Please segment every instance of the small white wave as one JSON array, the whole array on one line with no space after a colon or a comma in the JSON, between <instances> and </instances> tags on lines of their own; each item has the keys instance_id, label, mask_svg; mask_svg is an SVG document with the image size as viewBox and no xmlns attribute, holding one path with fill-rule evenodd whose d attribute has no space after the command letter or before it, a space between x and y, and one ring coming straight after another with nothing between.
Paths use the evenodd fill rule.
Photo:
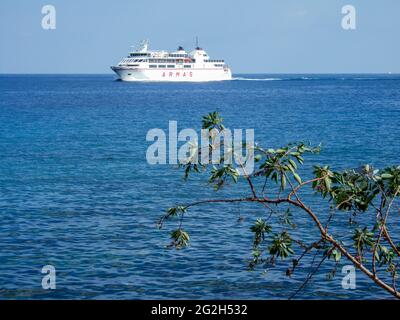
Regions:
<instances>
[{"instance_id":1,"label":"small white wave","mask_svg":"<svg viewBox=\"0 0 400 320\"><path fill-rule=\"evenodd\" d=\"M351 79L358 80L380 80L380 78L372 77L355 77L357 78L353 78ZM383 79L382 77L381 79Z\"/></svg>"},{"instance_id":2,"label":"small white wave","mask_svg":"<svg viewBox=\"0 0 400 320\"><path fill-rule=\"evenodd\" d=\"M239 77L235 77L233 78L232 79L232 80L247 81L274 81L283 80L280 78L251 78Z\"/></svg>"}]
</instances>

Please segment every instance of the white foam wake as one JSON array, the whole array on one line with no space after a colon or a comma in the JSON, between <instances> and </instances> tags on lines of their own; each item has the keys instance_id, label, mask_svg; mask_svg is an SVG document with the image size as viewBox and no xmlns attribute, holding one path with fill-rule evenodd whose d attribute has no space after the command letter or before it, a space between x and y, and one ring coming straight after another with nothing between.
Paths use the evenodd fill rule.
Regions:
<instances>
[{"instance_id":1,"label":"white foam wake","mask_svg":"<svg viewBox=\"0 0 400 320\"><path fill-rule=\"evenodd\" d=\"M272 81L283 80L280 78L253 78L237 77L233 77L232 80L245 81Z\"/></svg>"}]
</instances>

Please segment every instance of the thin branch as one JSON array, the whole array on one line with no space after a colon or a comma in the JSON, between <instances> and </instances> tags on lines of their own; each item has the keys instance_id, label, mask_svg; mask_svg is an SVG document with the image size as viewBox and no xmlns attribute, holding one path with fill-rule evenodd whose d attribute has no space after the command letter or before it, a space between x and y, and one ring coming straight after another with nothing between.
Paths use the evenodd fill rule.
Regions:
<instances>
[{"instance_id":1,"label":"thin branch","mask_svg":"<svg viewBox=\"0 0 400 320\"><path fill-rule=\"evenodd\" d=\"M319 269L320 267L327 257L325 256L324 256L315 268L310 272L305 280L302 284L288 299L289 300L293 299L300 291L302 291L311 279ZM314 256L312 263L313 264L314 264L315 258L318 253L318 251L317 251Z\"/></svg>"},{"instance_id":2,"label":"thin branch","mask_svg":"<svg viewBox=\"0 0 400 320\"><path fill-rule=\"evenodd\" d=\"M384 233L384 227L386 224L386 222L390 212L390 209L395 199L395 198L400 190L400 188L398 188L395 193L388 206L387 207L385 214L382 218L383 218L382 223L380 230L379 236L377 240L374 245L373 253L372 258L372 263L373 273L376 274L376 255L378 247L380 243L380 241Z\"/></svg>"}]
</instances>

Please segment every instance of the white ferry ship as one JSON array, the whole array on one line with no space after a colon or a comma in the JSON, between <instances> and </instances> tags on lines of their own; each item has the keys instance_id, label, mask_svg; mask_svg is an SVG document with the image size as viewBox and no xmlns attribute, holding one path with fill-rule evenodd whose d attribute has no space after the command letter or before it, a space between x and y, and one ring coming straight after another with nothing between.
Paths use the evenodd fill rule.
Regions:
<instances>
[{"instance_id":1,"label":"white ferry ship","mask_svg":"<svg viewBox=\"0 0 400 320\"><path fill-rule=\"evenodd\" d=\"M122 59L116 66L110 67L119 77L123 81L189 81L197 82L231 80L232 76L231 70L223 60L212 60L205 51L197 45L193 52L187 53L181 46L175 52L159 51L148 51L148 41L143 41L137 50L129 53L127 57Z\"/></svg>"}]
</instances>

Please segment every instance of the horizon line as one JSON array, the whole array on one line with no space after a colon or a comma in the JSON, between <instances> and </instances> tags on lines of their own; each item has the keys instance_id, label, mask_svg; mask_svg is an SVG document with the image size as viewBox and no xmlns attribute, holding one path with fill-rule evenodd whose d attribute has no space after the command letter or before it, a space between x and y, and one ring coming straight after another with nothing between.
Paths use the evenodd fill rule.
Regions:
<instances>
[{"instance_id":1,"label":"horizon line","mask_svg":"<svg viewBox=\"0 0 400 320\"><path fill-rule=\"evenodd\" d=\"M287 73L271 72L241 72L239 73L234 73L231 75L244 75L242 74L251 75L400 75L400 72L396 72L392 73L393 72L322 72L318 73L314 72L291 72ZM69 72L67 73L18 73L4 73L0 72L0 76L9 75L93 75L116 76L112 73L73 73Z\"/></svg>"}]
</instances>

